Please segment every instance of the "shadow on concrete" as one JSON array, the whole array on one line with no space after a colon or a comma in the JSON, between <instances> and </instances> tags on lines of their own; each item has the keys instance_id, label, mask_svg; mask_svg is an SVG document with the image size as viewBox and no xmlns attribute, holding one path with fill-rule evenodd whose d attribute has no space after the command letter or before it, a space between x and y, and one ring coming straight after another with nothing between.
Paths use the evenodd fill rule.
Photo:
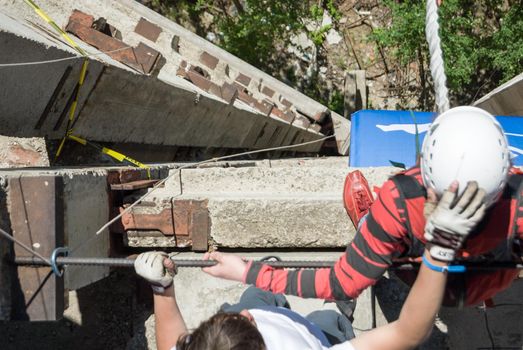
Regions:
<instances>
[{"instance_id":1,"label":"shadow on concrete","mask_svg":"<svg viewBox=\"0 0 523 350\"><path fill-rule=\"evenodd\" d=\"M1 349L90 349L148 349L144 325L146 320L152 313L152 296L147 303L139 302L137 298L138 281L132 269L113 271L109 277L73 292L69 293L69 308L65 311L63 320L52 322L30 322L22 321L0 322L0 329Z\"/></svg>"},{"instance_id":2,"label":"shadow on concrete","mask_svg":"<svg viewBox=\"0 0 523 350\"><path fill-rule=\"evenodd\" d=\"M429 339L417 349L430 350L441 349L464 350L518 350L523 349L523 280L516 280L511 287L495 296L494 301L494 307L486 309L482 307L467 307L462 309L445 307L439 312L439 322L437 322L445 332L435 327ZM376 299L385 317L389 322L397 319L404 301L408 294L409 288L401 281L395 277L381 279L376 286Z\"/></svg>"}]
</instances>

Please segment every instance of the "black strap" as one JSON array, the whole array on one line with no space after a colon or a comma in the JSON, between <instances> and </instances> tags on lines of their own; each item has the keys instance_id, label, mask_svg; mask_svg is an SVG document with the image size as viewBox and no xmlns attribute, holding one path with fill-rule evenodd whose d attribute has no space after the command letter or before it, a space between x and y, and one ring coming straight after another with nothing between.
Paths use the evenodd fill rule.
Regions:
<instances>
[{"instance_id":1,"label":"black strap","mask_svg":"<svg viewBox=\"0 0 523 350\"><path fill-rule=\"evenodd\" d=\"M515 239L519 237L518 232L519 234L519 228L517 224L518 219L523 217L523 175L514 175L510 176L507 186L511 191L512 195L511 197L516 199L516 204L515 211L513 216L512 231L509 239L513 242Z\"/></svg>"},{"instance_id":2,"label":"black strap","mask_svg":"<svg viewBox=\"0 0 523 350\"><path fill-rule=\"evenodd\" d=\"M426 190L418 181L415 177L408 175L402 174L398 174L392 178L398 189L403 199L410 199L422 197L426 197Z\"/></svg>"},{"instance_id":3,"label":"black strap","mask_svg":"<svg viewBox=\"0 0 523 350\"><path fill-rule=\"evenodd\" d=\"M399 174L392 177L391 179L394 183L399 193L399 197L395 201L397 208L402 210L405 221L408 236L411 241L409 249L406 253L406 256L414 256L418 257L422 255L424 250L424 245L414 234L412 229L408 211L407 209L406 200L415 198L426 197L426 190L418 181L415 177L403 174Z\"/></svg>"}]
</instances>

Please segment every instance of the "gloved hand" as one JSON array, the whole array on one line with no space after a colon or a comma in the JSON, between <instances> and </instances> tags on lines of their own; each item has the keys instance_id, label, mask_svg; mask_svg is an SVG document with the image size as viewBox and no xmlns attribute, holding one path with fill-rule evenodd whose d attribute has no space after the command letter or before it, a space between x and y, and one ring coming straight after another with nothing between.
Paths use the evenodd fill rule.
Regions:
<instances>
[{"instance_id":1,"label":"gloved hand","mask_svg":"<svg viewBox=\"0 0 523 350\"><path fill-rule=\"evenodd\" d=\"M165 259L169 257L166 253L153 251L140 254L136 259L134 263L135 270L137 274L147 280L151 285L155 293L163 293L165 289L173 284L173 278L176 274L176 269L171 260L165 262Z\"/></svg>"},{"instance_id":2,"label":"gloved hand","mask_svg":"<svg viewBox=\"0 0 523 350\"><path fill-rule=\"evenodd\" d=\"M458 199L458 183L454 181L451 185L443 194L439 202L432 211L437 200L434 191L428 193L428 198L424 212L428 216L425 228L424 238L429 242L428 246L431 256L437 260L446 261L450 261L454 260L456 252L462 245L466 238L482 219L486 211L486 207L484 200L486 194L484 190L478 188L477 182L473 181L468 183L462 195Z\"/></svg>"}]
</instances>

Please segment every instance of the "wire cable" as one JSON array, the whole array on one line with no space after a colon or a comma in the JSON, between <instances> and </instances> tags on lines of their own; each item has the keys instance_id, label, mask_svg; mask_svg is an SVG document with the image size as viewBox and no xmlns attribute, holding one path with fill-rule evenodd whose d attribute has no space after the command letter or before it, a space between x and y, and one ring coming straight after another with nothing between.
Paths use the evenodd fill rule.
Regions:
<instances>
[{"instance_id":1,"label":"wire cable","mask_svg":"<svg viewBox=\"0 0 523 350\"><path fill-rule=\"evenodd\" d=\"M335 135L330 135L319 139L298 144L281 146L251 151L243 152L225 156L214 158L191 164L187 164L173 169L173 173L156 183L150 190L138 199L136 200L124 210L112 219L97 230L95 234L82 242L77 246L71 249L70 254L72 254L90 242L102 233L107 228L119 219L146 198L152 194L155 190L161 186L172 177L179 174L179 170L196 167L200 165L232 158L248 155L264 152L294 148L325 141L326 140L335 137Z\"/></svg>"},{"instance_id":2,"label":"wire cable","mask_svg":"<svg viewBox=\"0 0 523 350\"><path fill-rule=\"evenodd\" d=\"M0 234L2 235L7 239L18 245L33 255L39 258L48 265L50 266L52 265L50 260L49 259L44 257L39 253L33 250L23 243L15 238L11 235L2 229L0 229Z\"/></svg>"},{"instance_id":3,"label":"wire cable","mask_svg":"<svg viewBox=\"0 0 523 350\"><path fill-rule=\"evenodd\" d=\"M324 141L335 136L336 135L330 135L317 140L310 141L298 144L282 146L251 151L239 153L231 155L214 158L192 164L188 164L174 169L172 170L180 170L190 168L204 164L237 157L259 153L278 150L293 148ZM108 222L99 229L96 233L97 236L105 229L119 219L147 197L154 191L172 177L178 173L174 172L168 176L157 183L146 193L141 197L135 201L129 206L115 217Z\"/></svg>"},{"instance_id":4,"label":"wire cable","mask_svg":"<svg viewBox=\"0 0 523 350\"><path fill-rule=\"evenodd\" d=\"M82 56L73 56L55 59L49 60L38 61L28 62L4 63L0 63L0 68L9 67L25 66L45 64L60 62L66 61L68 60L83 59L87 57L95 57L125 50L133 48L129 46L130 47L125 47L109 51L105 51L97 53L89 54Z\"/></svg>"}]
</instances>

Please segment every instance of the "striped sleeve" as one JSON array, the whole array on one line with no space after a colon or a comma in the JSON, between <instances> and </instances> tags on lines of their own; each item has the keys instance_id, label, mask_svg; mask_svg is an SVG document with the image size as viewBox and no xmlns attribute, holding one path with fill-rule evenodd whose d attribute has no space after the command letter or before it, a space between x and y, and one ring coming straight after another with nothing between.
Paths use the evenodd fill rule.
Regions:
<instances>
[{"instance_id":1,"label":"striped sleeve","mask_svg":"<svg viewBox=\"0 0 523 350\"><path fill-rule=\"evenodd\" d=\"M392 262L392 259L400 255L405 249L404 238L407 232L394 200L399 196L393 184L390 180L383 185L378 198L373 204L365 220L344 253L332 268L325 268L313 270L305 269L290 270L276 269L262 263L255 262L250 265L246 275L245 282L265 290L308 298L334 299L341 300L357 297L367 287L376 283Z\"/></svg>"}]
</instances>

